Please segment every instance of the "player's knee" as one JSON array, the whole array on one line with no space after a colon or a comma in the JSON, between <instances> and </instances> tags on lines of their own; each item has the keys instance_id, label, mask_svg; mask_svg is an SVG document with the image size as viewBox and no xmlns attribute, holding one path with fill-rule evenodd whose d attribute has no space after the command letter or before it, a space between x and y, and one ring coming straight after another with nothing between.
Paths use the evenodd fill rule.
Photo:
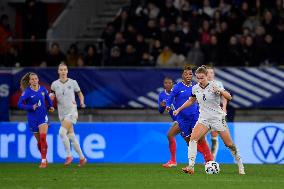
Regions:
<instances>
[{"instance_id":1,"label":"player's knee","mask_svg":"<svg viewBox=\"0 0 284 189\"><path fill-rule=\"evenodd\" d=\"M66 136L67 132L67 131L64 127L60 127L59 131L59 135L62 137Z\"/></svg>"}]
</instances>

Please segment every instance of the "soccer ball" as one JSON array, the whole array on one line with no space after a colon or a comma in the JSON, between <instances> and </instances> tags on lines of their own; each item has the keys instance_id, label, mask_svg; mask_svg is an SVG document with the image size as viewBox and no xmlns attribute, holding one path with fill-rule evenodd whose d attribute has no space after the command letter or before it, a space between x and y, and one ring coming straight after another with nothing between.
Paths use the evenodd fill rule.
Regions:
<instances>
[{"instance_id":1,"label":"soccer ball","mask_svg":"<svg viewBox=\"0 0 284 189\"><path fill-rule=\"evenodd\" d=\"M206 162L205 166L205 170L206 174L218 174L220 172L220 168L218 163L214 161L210 161Z\"/></svg>"}]
</instances>

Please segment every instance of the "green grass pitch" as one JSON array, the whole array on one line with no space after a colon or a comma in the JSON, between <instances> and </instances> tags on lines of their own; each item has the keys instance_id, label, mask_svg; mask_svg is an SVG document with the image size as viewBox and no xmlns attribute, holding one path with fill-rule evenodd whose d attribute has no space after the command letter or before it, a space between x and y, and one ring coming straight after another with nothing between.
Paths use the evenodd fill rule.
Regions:
<instances>
[{"instance_id":1,"label":"green grass pitch","mask_svg":"<svg viewBox=\"0 0 284 189\"><path fill-rule=\"evenodd\" d=\"M159 164L87 164L85 167L79 168L74 164L66 168L61 164L49 164L48 168L44 169L39 169L37 164L10 164L2 163L0 166L0 189L31 189L35 188L40 189L50 188L51 189L97 189L117 188L126 189L148 189L152 188L163 189L218 189L238 189L243 188L270 189L274 188L279 189L284 187L284 165L245 165L247 175L237 175L237 165L220 164L221 172L217 175L206 175L204 169L204 165L197 165L195 169L195 175L184 174L181 169L184 165L179 165L175 168L165 169Z\"/></svg>"}]
</instances>

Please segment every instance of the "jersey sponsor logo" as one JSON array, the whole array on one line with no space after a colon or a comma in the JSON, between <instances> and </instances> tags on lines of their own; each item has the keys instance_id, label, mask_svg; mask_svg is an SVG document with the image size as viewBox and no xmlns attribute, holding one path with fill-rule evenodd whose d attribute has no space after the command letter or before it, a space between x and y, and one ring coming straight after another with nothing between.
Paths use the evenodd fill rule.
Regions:
<instances>
[{"instance_id":1,"label":"jersey sponsor logo","mask_svg":"<svg viewBox=\"0 0 284 189\"><path fill-rule=\"evenodd\" d=\"M268 126L264 127L259 130L258 130L253 139L252 148L253 146L253 151L255 155L261 162L266 163L279 163L284 160L284 130L276 126L271 125L273 126Z\"/></svg>"},{"instance_id":2,"label":"jersey sponsor logo","mask_svg":"<svg viewBox=\"0 0 284 189\"><path fill-rule=\"evenodd\" d=\"M32 95L31 98L34 98L35 96L36 95Z\"/></svg>"}]
</instances>

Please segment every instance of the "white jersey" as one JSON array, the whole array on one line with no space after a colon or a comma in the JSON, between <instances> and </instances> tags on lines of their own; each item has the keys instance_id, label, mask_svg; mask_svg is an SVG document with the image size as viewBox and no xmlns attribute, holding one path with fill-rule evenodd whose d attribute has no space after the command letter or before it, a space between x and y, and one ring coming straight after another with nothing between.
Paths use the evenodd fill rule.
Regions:
<instances>
[{"instance_id":1,"label":"white jersey","mask_svg":"<svg viewBox=\"0 0 284 189\"><path fill-rule=\"evenodd\" d=\"M213 86L216 86L222 90L225 90L224 87L214 81L210 81L206 87L205 88L201 88L199 84L194 85L192 89L192 96L196 98L199 105L199 111L200 113L199 118L204 119L210 120L218 118L219 119L222 117L226 116L226 114L221 108L220 103L221 99L220 94L217 94L213 92Z\"/></svg>"},{"instance_id":2,"label":"white jersey","mask_svg":"<svg viewBox=\"0 0 284 189\"><path fill-rule=\"evenodd\" d=\"M62 83L59 79L53 82L51 86L51 90L55 92L56 97L57 101L58 112L60 121L64 121L62 120L67 116L73 116L76 120L78 116L77 105L75 99L75 93L80 92L80 88L76 80L75 80L68 78L66 82Z\"/></svg>"}]
</instances>

